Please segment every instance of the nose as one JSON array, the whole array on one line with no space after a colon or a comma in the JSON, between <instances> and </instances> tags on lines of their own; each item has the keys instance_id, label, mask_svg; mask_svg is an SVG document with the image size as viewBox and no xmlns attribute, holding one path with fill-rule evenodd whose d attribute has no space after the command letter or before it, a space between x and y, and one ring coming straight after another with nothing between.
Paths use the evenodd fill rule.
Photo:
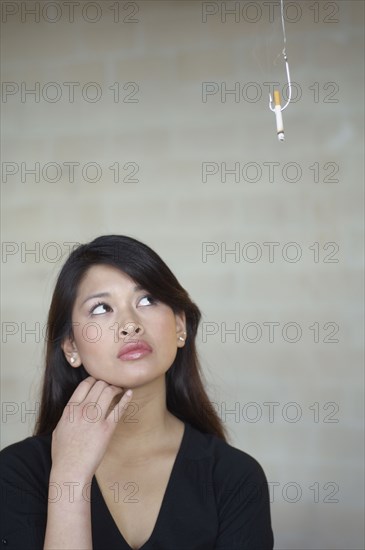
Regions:
<instances>
[{"instance_id":1,"label":"nose","mask_svg":"<svg viewBox=\"0 0 365 550\"><path fill-rule=\"evenodd\" d=\"M120 329L120 334L122 338L129 337L137 336L139 337L143 334L144 330L142 325L141 324L134 321L127 321Z\"/></svg>"}]
</instances>

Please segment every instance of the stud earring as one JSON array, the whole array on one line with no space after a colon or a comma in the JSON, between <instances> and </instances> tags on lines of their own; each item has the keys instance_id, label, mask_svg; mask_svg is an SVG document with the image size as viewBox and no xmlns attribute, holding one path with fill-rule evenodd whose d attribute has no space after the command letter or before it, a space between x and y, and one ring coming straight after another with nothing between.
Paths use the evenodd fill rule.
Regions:
<instances>
[{"instance_id":1,"label":"stud earring","mask_svg":"<svg viewBox=\"0 0 365 550\"><path fill-rule=\"evenodd\" d=\"M181 341L185 341L185 339L181 336L179 336L179 340Z\"/></svg>"},{"instance_id":2,"label":"stud earring","mask_svg":"<svg viewBox=\"0 0 365 550\"><path fill-rule=\"evenodd\" d=\"M73 365L75 362L75 358L72 356L70 359L71 364Z\"/></svg>"}]
</instances>

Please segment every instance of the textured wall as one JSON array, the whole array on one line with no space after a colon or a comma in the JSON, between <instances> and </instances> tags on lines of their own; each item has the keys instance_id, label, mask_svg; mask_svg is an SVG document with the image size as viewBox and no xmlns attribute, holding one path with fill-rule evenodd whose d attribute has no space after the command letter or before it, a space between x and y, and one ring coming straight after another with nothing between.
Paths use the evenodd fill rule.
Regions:
<instances>
[{"instance_id":1,"label":"textured wall","mask_svg":"<svg viewBox=\"0 0 365 550\"><path fill-rule=\"evenodd\" d=\"M166 260L205 315L199 335L199 349L211 398L230 430L233 445L245 450L261 461L271 486L273 524L277 549L363 549L363 432L362 295L363 67L363 1L321 2L286 2L287 47L293 83L293 101L284 113L286 143L277 142L274 116L268 108L269 83L277 81L285 95L285 69L281 55L283 45L278 1L258 2L141 1L135 2L2 2L2 129L3 346L1 368L3 408L1 446L30 435L42 368L42 332L55 277L71 245L107 233L129 234L149 244Z\"/></svg>"}]
</instances>

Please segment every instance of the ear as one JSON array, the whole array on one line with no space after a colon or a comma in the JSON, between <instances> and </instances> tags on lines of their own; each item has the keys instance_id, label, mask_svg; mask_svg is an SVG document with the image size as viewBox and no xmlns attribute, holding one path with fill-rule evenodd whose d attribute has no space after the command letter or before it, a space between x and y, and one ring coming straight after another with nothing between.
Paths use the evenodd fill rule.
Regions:
<instances>
[{"instance_id":1,"label":"ear","mask_svg":"<svg viewBox=\"0 0 365 550\"><path fill-rule=\"evenodd\" d=\"M61 346L63 350L65 356L71 367L76 368L80 367L81 366L81 362L75 343L72 338L68 337L62 342Z\"/></svg>"},{"instance_id":2,"label":"ear","mask_svg":"<svg viewBox=\"0 0 365 550\"><path fill-rule=\"evenodd\" d=\"M176 330L177 340L177 346L182 348L185 344L186 336L187 335L186 328L186 321L185 312L181 312L179 313L175 313Z\"/></svg>"}]
</instances>

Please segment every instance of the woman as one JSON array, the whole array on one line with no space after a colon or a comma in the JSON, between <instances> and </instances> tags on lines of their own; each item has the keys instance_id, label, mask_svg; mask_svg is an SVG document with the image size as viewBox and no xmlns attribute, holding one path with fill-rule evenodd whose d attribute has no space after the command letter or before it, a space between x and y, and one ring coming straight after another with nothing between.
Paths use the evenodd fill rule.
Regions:
<instances>
[{"instance_id":1,"label":"woman","mask_svg":"<svg viewBox=\"0 0 365 550\"><path fill-rule=\"evenodd\" d=\"M46 362L39 419L34 435L1 451L1 490L4 501L1 537L4 548L20 550L36 549L151 550L270 550L273 546L268 490L264 472L254 458L227 444L224 428L203 387L195 344L200 311L160 257L146 245L130 237L113 235L100 237L74 250L62 268L55 287L48 319Z\"/></svg>"}]
</instances>

